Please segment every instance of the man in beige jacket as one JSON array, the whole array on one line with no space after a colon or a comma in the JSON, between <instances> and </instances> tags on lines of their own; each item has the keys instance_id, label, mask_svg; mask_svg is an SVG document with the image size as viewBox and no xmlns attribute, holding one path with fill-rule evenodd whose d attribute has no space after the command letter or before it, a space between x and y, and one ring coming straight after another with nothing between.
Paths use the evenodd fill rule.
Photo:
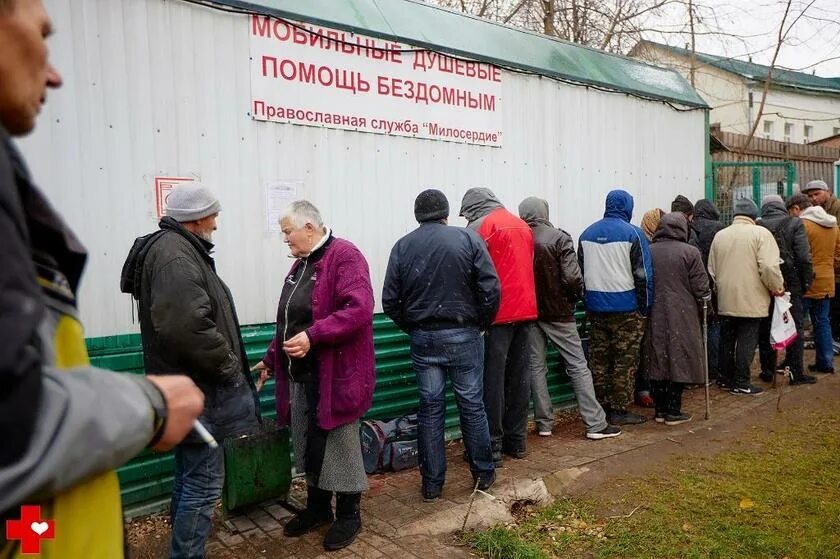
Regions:
<instances>
[{"instance_id":1,"label":"man in beige jacket","mask_svg":"<svg viewBox=\"0 0 840 559\"><path fill-rule=\"evenodd\" d=\"M750 368L758 343L760 320L767 316L772 295L782 295L785 285L780 269L780 252L772 233L766 228L757 226L755 222L758 211L756 204L751 199L738 199L734 207L733 224L717 233L711 245L708 268L709 273L714 282L718 300L718 313L722 319L719 386L736 394L760 394L763 390L750 383Z\"/></svg>"}]
</instances>

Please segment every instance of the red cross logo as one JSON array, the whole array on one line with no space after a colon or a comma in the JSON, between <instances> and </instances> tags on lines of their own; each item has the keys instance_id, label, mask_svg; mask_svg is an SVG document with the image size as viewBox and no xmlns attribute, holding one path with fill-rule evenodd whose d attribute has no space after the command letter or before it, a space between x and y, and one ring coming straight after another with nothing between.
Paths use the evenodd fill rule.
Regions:
<instances>
[{"instance_id":1,"label":"red cross logo","mask_svg":"<svg viewBox=\"0 0 840 559\"><path fill-rule=\"evenodd\" d=\"M21 554L39 554L41 546L41 539L55 539L55 528L53 520L42 520L40 517L40 506L25 505L21 507L21 516L20 520L6 520L6 538L9 540L20 540L21 544Z\"/></svg>"}]
</instances>

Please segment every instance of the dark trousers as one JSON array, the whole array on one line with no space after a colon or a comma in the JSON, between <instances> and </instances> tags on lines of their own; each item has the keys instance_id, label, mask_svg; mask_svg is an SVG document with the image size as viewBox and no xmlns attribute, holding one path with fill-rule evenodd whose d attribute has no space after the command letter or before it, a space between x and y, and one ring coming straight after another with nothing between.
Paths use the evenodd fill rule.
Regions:
<instances>
[{"instance_id":1,"label":"dark trousers","mask_svg":"<svg viewBox=\"0 0 840 559\"><path fill-rule=\"evenodd\" d=\"M650 382L656 407L656 415L679 415L681 411L682 395L685 384L664 380L651 380Z\"/></svg>"},{"instance_id":2,"label":"dark trousers","mask_svg":"<svg viewBox=\"0 0 840 559\"><path fill-rule=\"evenodd\" d=\"M786 355L783 366L789 367L795 378L803 374L803 360L804 338L803 326L804 314L804 305L802 296L791 294L791 307L790 312L796 326L797 338L786 349ZM777 352L771 346L770 333L775 299L772 299L770 307L769 316L761 321L759 335L759 353L762 372L774 374L777 367Z\"/></svg>"},{"instance_id":3,"label":"dark trousers","mask_svg":"<svg viewBox=\"0 0 840 559\"><path fill-rule=\"evenodd\" d=\"M709 370L709 380L718 379L720 367L720 348L721 326L721 319L716 316L707 318L707 328L708 332L707 339L707 354Z\"/></svg>"},{"instance_id":4,"label":"dark trousers","mask_svg":"<svg viewBox=\"0 0 840 559\"><path fill-rule=\"evenodd\" d=\"M531 334L531 329L537 327L533 321L509 324L495 325L489 328L485 335L484 392L484 400L491 438L495 450L503 449L513 451L524 450L527 432L528 407L530 394L529 341Z\"/></svg>"},{"instance_id":5,"label":"dark trousers","mask_svg":"<svg viewBox=\"0 0 840 559\"><path fill-rule=\"evenodd\" d=\"M750 387L750 368L758 343L761 318L735 317L723 316L721 325L720 368L720 378L731 386L740 387Z\"/></svg>"}]
</instances>

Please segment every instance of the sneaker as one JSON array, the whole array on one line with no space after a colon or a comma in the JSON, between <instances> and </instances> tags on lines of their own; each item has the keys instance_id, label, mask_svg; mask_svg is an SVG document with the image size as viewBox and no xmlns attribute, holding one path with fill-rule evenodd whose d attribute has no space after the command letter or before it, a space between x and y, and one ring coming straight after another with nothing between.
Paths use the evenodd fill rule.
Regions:
<instances>
[{"instance_id":1,"label":"sneaker","mask_svg":"<svg viewBox=\"0 0 840 559\"><path fill-rule=\"evenodd\" d=\"M496 479L495 472L492 472L488 475L473 476L474 486L477 481L477 489L483 491L487 491L494 483Z\"/></svg>"},{"instance_id":2,"label":"sneaker","mask_svg":"<svg viewBox=\"0 0 840 559\"><path fill-rule=\"evenodd\" d=\"M817 382L816 377L808 375L802 374L795 377L790 380L790 385L794 385L813 384Z\"/></svg>"},{"instance_id":3,"label":"sneaker","mask_svg":"<svg viewBox=\"0 0 840 559\"><path fill-rule=\"evenodd\" d=\"M433 488L422 488L422 494L424 502L434 502L438 500L441 496L442 490L441 488L431 489Z\"/></svg>"},{"instance_id":4,"label":"sneaker","mask_svg":"<svg viewBox=\"0 0 840 559\"><path fill-rule=\"evenodd\" d=\"M621 429L615 426L608 424L605 428L597 432L587 432L586 437L592 440L598 440L615 437L621 435Z\"/></svg>"},{"instance_id":5,"label":"sneaker","mask_svg":"<svg viewBox=\"0 0 840 559\"><path fill-rule=\"evenodd\" d=\"M716 385L719 389L724 390L730 390L732 387L730 381L721 378L717 378Z\"/></svg>"},{"instance_id":6,"label":"sneaker","mask_svg":"<svg viewBox=\"0 0 840 559\"><path fill-rule=\"evenodd\" d=\"M641 424L647 422L647 417L624 410L614 410L607 416L608 423L614 425L628 425Z\"/></svg>"},{"instance_id":7,"label":"sneaker","mask_svg":"<svg viewBox=\"0 0 840 559\"><path fill-rule=\"evenodd\" d=\"M771 383L773 381L774 377L774 373L766 371L762 371L759 375L759 378L763 381L767 383Z\"/></svg>"},{"instance_id":8,"label":"sneaker","mask_svg":"<svg viewBox=\"0 0 840 559\"><path fill-rule=\"evenodd\" d=\"M544 437L548 437L552 435L552 431L550 430L539 430L538 433L538 435Z\"/></svg>"},{"instance_id":9,"label":"sneaker","mask_svg":"<svg viewBox=\"0 0 840 559\"><path fill-rule=\"evenodd\" d=\"M833 367L829 368L821 368L819 367L815 364L811 364L807 367L809 371L814 372L826 374L832 374L834 373L834 369Z\"/></svg>"},{"instance_id":10,"label":"sneaker","mask_svg":"<svg viewBox=\"0 0 840 559\"><path fill-rule=\"evenodd\" d=\"M665 415L667 415L663 412L656 412L654 419L655 419L655 422L660 423L664 423L665 421Z\"/></svg>"},{"instance_id":11,"label":"sneaker","mask_svg":"<svg viewBox=\"0 0 840 559\"><path fill-rule=\"evenodd\" d=\"M730 392L733 394L746 395L759 395L765 391L761 388L753 385L749 385L745 387L740 387L736 386L731 388Z\"/></svg>"},{"instance_id":12,"label":"sneaker","mask_svg":"<svg viewBox=\"0 0 840 559\"><path fill-rule=\"evenodd\" d=\"M665 415L664 420L665 425L672 426L681 424L692 420L692 416L689 414L681 413L676 415L670 414Z\"/></svg>"}]
</instances>

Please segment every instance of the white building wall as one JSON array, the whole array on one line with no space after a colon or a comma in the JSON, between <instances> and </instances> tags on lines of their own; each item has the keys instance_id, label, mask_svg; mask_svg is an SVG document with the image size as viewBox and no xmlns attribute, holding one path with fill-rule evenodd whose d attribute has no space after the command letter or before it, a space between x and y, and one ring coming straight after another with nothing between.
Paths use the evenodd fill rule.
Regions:
<instances>
[{"instance_id":1,"label":"white building wall","mask_svg":"<svg viewBox=\"0 0 840 559\"><path fill-rule=\"evenodd\" d=\"M811 133L807 140L814 141L840 133L840 93L800 92L770 87L756 134L760 138L797 143L806 142L805 126L811 127ZM764 84L749 82L739 75L697 62L695 72L695 90L713 108L710 112L710 123L720 123L721 131L748 134L758 114ZM690 64L688 57L677 55L672 51L643 43L633 54L641 59L674 69L689 80ZM753 92L753 107L749 106L749 92ZM790 125L790 136L785 134L785 123ZM765 132L765 121L770 123L769 134Z\"/></svg>"},{"instance_id":2,"label":"white building wall","mask_svg":"<svg viewBox=\"0 0 840 559\"><path fill-rule=\"evenodd\" d=\"M279 234L265 232L264 184L276 180L303 180L303 195L317 204L335 233L356 243L369 260L377 300L392 243L415 226L412 201L423 188L438 187L448 195L452 209L450 224L465 224L457 215L463 193L470 186L489 186L513 212L524 197L536 194L549 200L553 222L576 236L602 213L605 193L621 185L636 197L635 223L648 207L667 207L678 192L697 200L704 192L704 112L679 112L663 104L558 83L549 79L506 72L503 77L504 147L496 148L255 121L249 117L249 42L247 18L181 3L152 0L46 0L59 33L50 42L53 62L64 74L65 86L51 94L36 132L21 144L35 177L91 251L80 299L88 337L135 332L130 299L118 290L120 268L134 238L155 229L153 180L155 176L193 176L216 189L222 204L215 254L219 273L232 289L242 324L273 322L282 280L291 263Z\"/></svg>"}]
</instances>

